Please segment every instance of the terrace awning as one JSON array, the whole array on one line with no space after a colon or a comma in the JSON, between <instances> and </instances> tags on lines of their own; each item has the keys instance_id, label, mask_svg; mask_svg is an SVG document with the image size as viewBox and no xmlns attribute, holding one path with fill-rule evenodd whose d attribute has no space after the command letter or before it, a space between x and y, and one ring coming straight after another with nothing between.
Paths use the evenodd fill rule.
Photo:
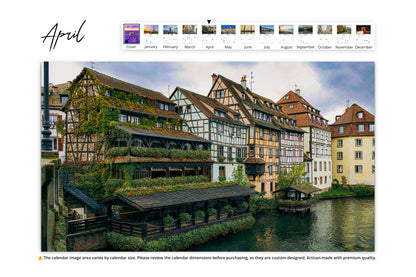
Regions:
<instances>
[{"instance_id":1,"label":"terrace awning","mask_svg":"<svg viewBox=\"0 0 416 277\"><path fill-rule=\"evenodd\" d=\"M224 199L234 197L240 197L249 196L258 192L240 185L234 185L232 186L219 187L211 188L199 189L168 192L157 192L149 195L139 196L127 196L117 195L108 197L100 201L101 204L107 204L107 205L123 203L138 209L138 210L142 211L158 209L164 207L181 206L199 202L203 202L211 200Z\"/></svg>"}]
</instances>

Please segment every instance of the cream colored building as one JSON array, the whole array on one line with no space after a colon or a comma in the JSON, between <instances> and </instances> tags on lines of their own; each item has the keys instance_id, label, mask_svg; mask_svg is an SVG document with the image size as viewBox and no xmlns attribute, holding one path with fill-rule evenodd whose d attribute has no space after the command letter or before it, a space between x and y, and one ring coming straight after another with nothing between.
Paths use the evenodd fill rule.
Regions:
<instances>
[{"instance_id":1,"label":"cream colored building","mask_svg":"<svg viewBox=\"0 0 416 277\"><path fill-rule=\"evenodd\" d=\"M332 159L333 163L332 170L333 179L337 179L341 184L343 178L346 177L346 183L350 185L375 185L375 131L374 116L356 104L353 104L351 107L347 108L344 114L337 117L335 122L330 127L332 131Z\"/></svg>"}]
</instances>

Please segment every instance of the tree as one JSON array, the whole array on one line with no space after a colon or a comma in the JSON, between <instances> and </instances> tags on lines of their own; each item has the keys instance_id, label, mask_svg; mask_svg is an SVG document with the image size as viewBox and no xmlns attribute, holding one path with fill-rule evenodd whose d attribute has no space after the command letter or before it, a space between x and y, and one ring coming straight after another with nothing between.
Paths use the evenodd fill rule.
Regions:
<instances>
[{"instance_id":1,"label":"tree","mask_svg":"<svg viewBox=\"0 0 416 277\"><path fill-rule=\"evenodd\" d=\"M238 164L237 169L234 169L232 174L233 178L234 181L238 184L246 187L250 187L249 181L244 169L243 166L239 165Z\"/></svg>"},{"instance_id":2,"label":"tree","mask_svg":"<svg viewBox=\"0 0 416 277\"><path fill-rule=\"evenodd\" d=\"M281 170L281 171L278 178L278 184L280 187L280 189L282 189L290 186L304 184L311 184L311 183L307 181L305 177L308 174L305 170L305 164L303 163L298 165L294 164L292 166L290 171L285 170L285 169Z\"/></svg>"}]
</instances>

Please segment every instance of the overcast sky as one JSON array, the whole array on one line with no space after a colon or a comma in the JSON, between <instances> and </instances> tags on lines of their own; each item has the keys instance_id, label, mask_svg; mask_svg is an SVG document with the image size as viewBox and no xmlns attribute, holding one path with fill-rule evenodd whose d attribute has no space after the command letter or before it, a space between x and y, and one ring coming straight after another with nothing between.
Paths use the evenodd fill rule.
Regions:
<instances>
[{"instance_id":1,"label":"overcast sky","mask_svg":"<svg viewBox=\"0 0 416 277\"><path fill-rule=\"evenodd\" d=\"M240 82L242 76L247 74L247 85L250 86L250 77L252 72L254 82L252 86L254 92L277 102L288 90L294 90L296 85L301 91L301 95L323 115L332 124L336 115L342 114L347 106L356 103L371 113L375 114L375 70L373 62L93 62L51 62L49 66L50 82L54 84L60 84L74 79L81 71L83 67L93 68L102 73L130 83L161 92L168 97L177 86L182 87L200 94L207 95L211 87L211 77L213 73L220 74L236 82Z\"/></svg>"}]
</instances>

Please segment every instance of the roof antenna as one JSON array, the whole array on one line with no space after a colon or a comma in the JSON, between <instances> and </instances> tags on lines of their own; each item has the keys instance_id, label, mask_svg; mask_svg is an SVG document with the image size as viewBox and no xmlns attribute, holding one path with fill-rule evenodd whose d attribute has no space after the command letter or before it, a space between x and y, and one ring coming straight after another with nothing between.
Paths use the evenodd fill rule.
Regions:
<instances>
[{"instance_id":1,"label":"roof antenna","mask_svg":"<svg viewBox=\"0 0 416 277\"><path fill-rule=\"evenodd\" d=\"M349 108L349 104L350 100L348 98L347 100L346 103L347 101L346 108Z\"/></svg>"}]
</instances>

